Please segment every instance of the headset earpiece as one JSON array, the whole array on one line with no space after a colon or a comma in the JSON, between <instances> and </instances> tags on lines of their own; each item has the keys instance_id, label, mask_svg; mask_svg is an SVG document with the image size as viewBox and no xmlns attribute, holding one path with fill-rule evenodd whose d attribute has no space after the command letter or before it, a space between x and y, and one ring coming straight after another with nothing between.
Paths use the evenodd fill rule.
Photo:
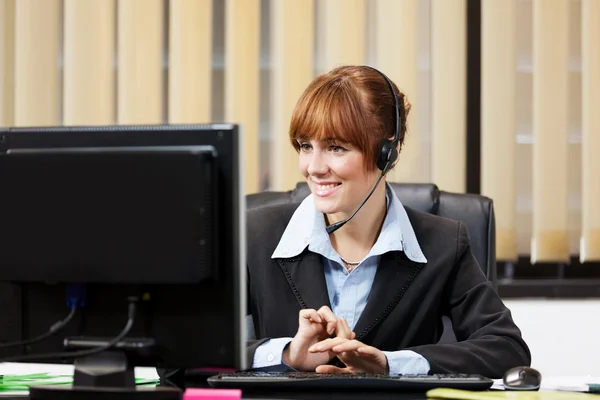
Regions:
<instances>
[{"instance_id":1,"label":"headset earpiece","mask_svg":"<svg viewBox=\"0 0 600 400\"><path fill-rule=\"evenodd\" d=\"M379 151L377 161L377 166L380 171L384 174L393 166L398 156L398 150L397 152L396 142L385 139L379 144Z\"/></svg>"},{"instance_id":2,"label":"headset earpiece","mask_svg":"<svg viewBox=\"0 0 600 400\"><path fill-rule=\"evenodd\" d=\"M400 105L395 91L393 85L387 76L375 68L369 67L381 75L385 80L392 94L394 100L395 122L394 138L391 140L386 139L382 140L378 148L377 162L376 163L379 170L381 170L384 176L394 164L398 157L398 151L397 147L400 139L400 126L401 122L400 115Z\"/></svg>"}]
</instances>

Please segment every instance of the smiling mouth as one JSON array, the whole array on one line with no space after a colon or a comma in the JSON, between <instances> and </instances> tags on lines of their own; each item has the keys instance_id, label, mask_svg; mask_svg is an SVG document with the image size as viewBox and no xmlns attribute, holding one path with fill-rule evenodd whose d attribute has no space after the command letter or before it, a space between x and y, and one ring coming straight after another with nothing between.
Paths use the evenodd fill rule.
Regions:
<instances>
[{"instance_id":1,"label":"smiling mouth","mask_svg":"<svg viewBox=\"0 0 600 400\"><path fill-rule=\"evenodd\" d=\"M332 189L340 185L339 183L320 184L316 183L315 182L315 186L317 190L321 190L322 191Z\"/></svg>"},{"instance_id":2,"label":"smiling mouth","mask_svg":"<svg viewBox=\"0 0 600 400\"><path fill-rule=\"evenodd\" d=\"M331 183L321 184L314 182L314 194L317 196L322 197L326 197L336 192L341 183Z\"/></svg>"}]
</instances>

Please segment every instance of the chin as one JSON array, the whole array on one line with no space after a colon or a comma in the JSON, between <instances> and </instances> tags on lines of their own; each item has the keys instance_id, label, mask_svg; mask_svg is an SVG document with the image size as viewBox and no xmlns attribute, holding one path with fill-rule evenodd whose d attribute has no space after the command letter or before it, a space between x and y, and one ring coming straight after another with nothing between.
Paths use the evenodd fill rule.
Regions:
<instances>
[{"instance_id":1,"label":"chin","mask_svg":"<svg viewBox=\"0 0 600 400\"><path fill-rule=\"evenodd\" d=\"M316 210L320 212L328 215L332 215L337 214L341 216L344 215L350 215L354 210L350 210L351 207L343 207L337 202L327 199L315 197L314 202Z\"/></svg>"},{"instance_id":2,"label":"chin","mask_svg":"<svg viewBox=\"0 0 600 400\"><path fill-rule=\"evenodd\" d=\"M336 213L340 211L338 207L330 201L315 196L314 199L315 208L320 212L327 214L332 214Z\"/></svg>"}]
</instances>

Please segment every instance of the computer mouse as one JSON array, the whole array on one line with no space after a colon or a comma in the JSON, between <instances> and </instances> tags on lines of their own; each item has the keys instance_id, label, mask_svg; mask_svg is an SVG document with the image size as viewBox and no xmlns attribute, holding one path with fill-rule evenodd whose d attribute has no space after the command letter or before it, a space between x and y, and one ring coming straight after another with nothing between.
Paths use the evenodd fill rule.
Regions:
<instances>
[{"instance_id":1,"label":"computer mouse","mask_svg":"<svg viewBox=\"0 0 600 400\"><path fill-rule=\"evenodd\" d=\"M540 372L533 368L525 366L519 366L511 369L506 372L503 378L503 383L506 390L523 390L534 391L539 390L542 378Z\"/></svg>"}]
</instances>

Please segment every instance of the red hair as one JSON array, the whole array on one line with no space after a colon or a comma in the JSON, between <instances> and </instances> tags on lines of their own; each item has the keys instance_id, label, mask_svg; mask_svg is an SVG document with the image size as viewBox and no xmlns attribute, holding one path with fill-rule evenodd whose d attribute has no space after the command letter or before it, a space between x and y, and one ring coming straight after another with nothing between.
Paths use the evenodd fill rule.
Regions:
<instances>
[{"instance_id":1,"label":"red hair","mask_svg":"<svg viewBox=\"0 0 600 400\"><path fill-rule=\"evenodd\" d=\"M321 75L311 82L298 101L292 115L289 133L290 140L295 149L299 151L298 140L317 140L321 141L332 140L350 144L360 150L365 157L367 170L375 169L379 145L383 139L392 139L395 133L395 113L393 96L386 81L377 71L365 66L343 66ZM406 118L411 106L406 100L405 95L392 83L399 102L400 128L399 143L401 149L406 132Z\"/></svg>"}]
</instances>

